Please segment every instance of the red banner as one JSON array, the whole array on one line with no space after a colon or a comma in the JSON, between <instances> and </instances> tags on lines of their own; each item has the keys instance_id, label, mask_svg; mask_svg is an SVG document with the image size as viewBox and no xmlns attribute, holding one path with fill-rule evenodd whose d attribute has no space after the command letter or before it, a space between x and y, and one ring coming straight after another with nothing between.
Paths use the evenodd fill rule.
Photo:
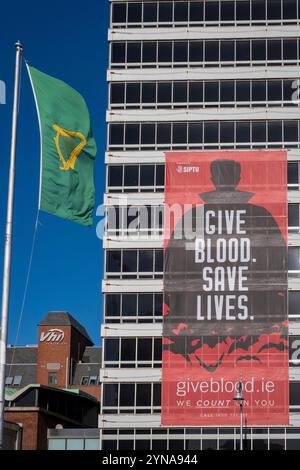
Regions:
<instances>
[{"instance_id":1,"label":"red banner","mask_svg":"<svg viewBox=\"0 0 300 470\"><path fill-rule=\"evenodd\" d=\"M239 425L239 406L233 398L237 395L240 379L243 385L244 413L248 425L287 425L289 421L288 333L287 310L287 151L223 151L217 152L166 153L165 226L165 247L163 349L162 426Z\"/></svg>"}]
</instances>

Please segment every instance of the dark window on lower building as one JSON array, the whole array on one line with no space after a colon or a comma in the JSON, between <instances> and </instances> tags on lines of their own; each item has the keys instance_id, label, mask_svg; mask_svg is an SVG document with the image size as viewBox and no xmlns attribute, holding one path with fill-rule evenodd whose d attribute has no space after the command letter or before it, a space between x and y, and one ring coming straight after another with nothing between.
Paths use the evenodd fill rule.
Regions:
<instances>
[{"instance_id":1,"label":"dark window on lower building","mask_svg":"<svg viewBox=\"0 0 300 470\"><path fill-rule=\"evenodd\" d=\"M57 385L58 381L58 376L57 372L51 372L49 373L48 374L48 385Z\"/></svg>"}]
</instances>

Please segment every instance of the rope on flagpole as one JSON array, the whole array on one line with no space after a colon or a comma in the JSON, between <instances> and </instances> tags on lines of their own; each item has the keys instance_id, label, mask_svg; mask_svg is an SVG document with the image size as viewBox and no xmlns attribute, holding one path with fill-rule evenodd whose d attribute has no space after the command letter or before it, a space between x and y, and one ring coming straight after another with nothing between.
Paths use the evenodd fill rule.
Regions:
<instances>
[{"instance_id":1,"label":"rope on flagpole","mask_svg":"<svg viewBox=\"0 0 300 470\"><path fill-rule=\"evenodd\" d=\"M18 343L20 330L22 322L27 296L28 289L30 278L32 266L33 257L34 255L37 238L39 225L40 224L39 219L39 208L36 214L34 232L32 242L29 262L26 277L24 290L21 307L18 323L14 344L13 354L11 362L9 366L9 371L8 376L11 376L11 373L14 362L16 347Z\"/></svg>"}]
</instances>

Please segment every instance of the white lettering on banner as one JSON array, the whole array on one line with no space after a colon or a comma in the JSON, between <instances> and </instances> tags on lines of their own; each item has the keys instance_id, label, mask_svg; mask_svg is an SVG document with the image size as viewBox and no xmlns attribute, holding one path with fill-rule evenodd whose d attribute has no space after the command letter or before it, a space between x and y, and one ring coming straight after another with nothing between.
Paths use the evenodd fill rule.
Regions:
<instances>
[{"instance_id":1,"label":"white lettering on banner","mask_svg":"<svg viewBox=\"0 0 300 470\"><path fill-rule=\"evenodd\" d=\"M43 332L41 333L40 342L44 342L59 343L63 341L64 337L64 333L62 330L58 329L52 329L47 332Z\"/></svg>"},{"instance_id":2,"label":"white lettering on banner","mask_svg":"<svg viewBox=\"0 0 300 470\"><path fill-rule=\"evenodd\" d=\"M244 321L248 319L254 320L254 316L249 316L248 307L248 295L228 294L228 292L247 292L249 289L246 283L248 279L249 264L251 263L251 240L248 238L238 236L247 234L244 228L246 222L243 217L247 212L244 210L217 210L219 211L208 210L205 215L205 235L212 236L221 235L222 237L216 239L206 238L197 238L195 241L195 264L201 264L205 263L209 266L203 266L202 273L203 284L202 288L204 292L227 292L226 294L220 295L197 295L197 320L202 321L211 320L223 321L221 320L233 321L237 320ZM223 236L236 235L230 238L226 238ZM229 265L240 263L240 265L231 266ZM221 263L228 264L224 266L220 266Z\"/></svg>"}]
</instances>

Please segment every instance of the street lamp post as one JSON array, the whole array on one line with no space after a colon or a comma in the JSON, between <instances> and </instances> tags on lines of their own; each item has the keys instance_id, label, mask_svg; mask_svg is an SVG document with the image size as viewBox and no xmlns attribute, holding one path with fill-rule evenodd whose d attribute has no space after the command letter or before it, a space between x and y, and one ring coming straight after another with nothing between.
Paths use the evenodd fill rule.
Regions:
<instances>
[{"instance_id":1,"label":"street lamp post","mask_svg":"<svg viewBox=\"0 0 300 470\"><path fill-rule=\"evenodd\" d=\"M243 391L243 389L242 378L240 378L238 389L238 391L236 395L233 399L235 401L239 404L240 410L240 450L243 450L243 410L244 400L245 400L242 393Z\"/></svg>"}]
</instances>

